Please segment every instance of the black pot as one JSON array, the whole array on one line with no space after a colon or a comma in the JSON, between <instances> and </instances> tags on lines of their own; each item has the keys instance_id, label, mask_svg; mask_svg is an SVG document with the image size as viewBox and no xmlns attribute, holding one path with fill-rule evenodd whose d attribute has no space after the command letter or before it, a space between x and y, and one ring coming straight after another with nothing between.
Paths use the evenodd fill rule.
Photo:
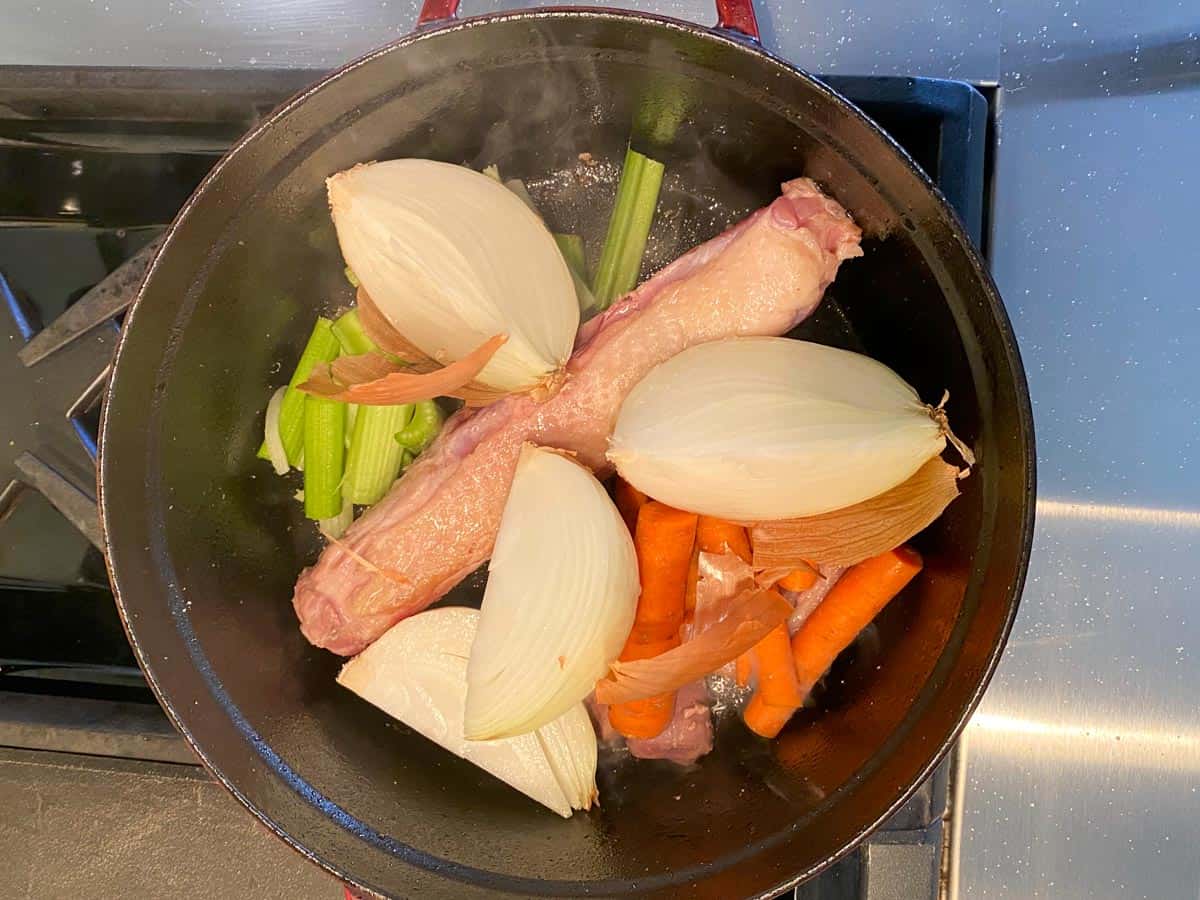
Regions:
<instances>
[{"instance_id":1,"label":"black pot","mask_svg":"<svg viewBox=\"0 0 1200 900\"><path fill-rule=\"evenodd\" d=\"M101 439L101 500L113 586L134 648L160 701L209 768L260 819L299 850L349 882L390 895L460 897L488 887L521 895L646 894L723 897L764 895L812 875L854 846L905 799L951 745L996 664L1014 615L1031 543L1034 465L1030 404L1014 340L997 291L954 215L933 186L896 145L839 95L758 47L750 3L727 1L717 30L646 15L598 10L537 10L437 23L345 67L286 104L219 163L178 216L127 320L107 396ZM864 644L843 655L820 700L771 745L752 739L736 720L719 729L716 750L690 772L646 763L602 773L602 809L564 821L408 731L333 683L340 660L304 642L289 602L293 580L318 546L286 483L254 456L269 388L296 359L316 312L351 300L323 193L325 176L363 160L414 155L500 168L530 181L552 224L583 231L594 251L603 230L612 184L579 187L572 175L584 150L603 164L618 161L631 131L669 164L663 229L652 249L658 265L776 195L779 181L811 175L852 212L866 233L864 258L844 265L820 312L801 333L864 350L896 369L929 400L948 388L955 430L976 448L980 463L947 514L918 539L928 569L877 621L877 651ZM479 579L469 579L459 596L479 597ZM454 12L431 2L422 21Z\"/></svg>"}]
</instances>

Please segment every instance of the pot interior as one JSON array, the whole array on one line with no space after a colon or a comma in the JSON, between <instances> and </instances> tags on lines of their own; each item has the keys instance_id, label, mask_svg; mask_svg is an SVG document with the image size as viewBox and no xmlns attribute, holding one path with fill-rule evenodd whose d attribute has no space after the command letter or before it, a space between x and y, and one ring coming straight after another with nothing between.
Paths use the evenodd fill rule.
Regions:
<instances>
[{"instance_id":1,"label":"pot interior","mask_svg":"<svg viewBox=\"0 0 1200 900\"><path fill-rule=\"evenodd\" d=\"M1015 607L1028 546L1029 436L1023 383L999 302L946 208L882 136L822 87L749 47L686 27L629 15L559 12L504 16L410 38L344 71L281 113L221 164L183 214L131 317L110 392L103 437L103 504L115 584L138 653L161 695L211 766L272 826L339 873L389 893L461 896L473 883L523 894L624 893L690 886L694 896L748 895L812 872L840 854L911 790L947 745L991 669ZM928 568L837 663L815 700L774 743L754 740L738 722L722 716L714 752L688 771L665 764L610 761L600 771L602 808L565 822L337 687L339 660L302 639L290 603L292 583L319 545L292 494L300 483L278 478L255 456L269 390L286 379L316 315L352 302L324 197L324 177L358 162L401 156L431 157L523 177L554 230L581 233L595 264L626 142L632 134L637 145L667 162L668 175L646 267L650 272L776 196L781 180L808 174L849 209L867 233L864 258L847 263L816 316L795 333L863 351L894 367L929 401L948 389L955 431L976 447L981 462L946 515L917 540ZM478 603L484 578L477 572L447 602Z\"/></svg>"}]
</instances>

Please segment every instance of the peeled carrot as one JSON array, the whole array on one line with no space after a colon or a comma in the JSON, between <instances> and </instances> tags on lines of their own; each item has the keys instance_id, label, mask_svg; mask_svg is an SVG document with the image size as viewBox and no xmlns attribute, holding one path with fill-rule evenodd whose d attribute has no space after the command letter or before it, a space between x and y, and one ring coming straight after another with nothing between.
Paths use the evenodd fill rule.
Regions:
<instances>
[{"instance_id":1,"label":"peeled carrot","mask_svg":"<svg viewBox=\"0 0 1200 900\"><path fill-rule=\"evenodd\" d=\"M777 585L784 589L795 592L801 592L807 590L815 585L819 576L818 572L812 567L796 568L778 581Z\"/></svg>"},{"instance_id":2,"label":"peeled carrot","mask_svg":"<svg viewBox=\"0 0 1200 900\"><path fill-rule=\"evenodd\" d=\"M671 692L653 696L645 699L610 705L608 709L609 722L616 731L629 738L652 738L662 732L670 722L674 714L675 694ZM653 641L626 647L621 656L623 660L645 659L655 657L679 645L680 639L677 633L673 638L661 641Z\"/></svg>"},{"instance_id":3,"label":"peeled carrot","mask_svg":"<svg viewBox=\"0 0 1200 900\"><path fill-rule=\"evenodd\" d=\"M633 626L620 657L624 661L650 658L680 644L679 632L684 618L688 577L696 536L697 516L654 501L648 501L639 509L634 537L641 582L641 592ZM609 706L609 721L616 730L628 737L648 738L656 736L670 723L674 708L674 691L642 700Z\"/></svg>"},{"instance_id":4,"label":"peeled carrot","mask_svg":"<svg viewBox=\"0 0 1200 900\"><path fill-rule=\"evenodd\" d=\"M804 697L793 659L790 637L786 623L781 623L752 649L757 671L757 694L761 695L764 701L772 705L797 707L803 703Z\"/></svg>"},{"instance_id":5,"label":"peeled carrot","mask_svg":"<svg viewBox=\"0 0 1200 900\"><path fill-rule=\"evenodd\" d=\"M745 707L743 711L743 719L748 728L761 736L768 738L775 738L796 712L797 707L787 706L776 706L765 702L760 693L755 693Z\"/></svg>"},{"instance_id":6,"label":"peeled carrot","mask_svg":"<svg viewBox=\"0 0 1200 900\"><path fill-rule=\"evenodd\" d=\"M717 518L706 516L700 516L697 525L697 547L700 552L715 554L733 553L748 563L752 560L752 553L747 530L742 526ZM735 676L739 686L747 686L750 682L752 663L749 652L738 656L735 665Z\"/></svg>"},{"instance_id":7,"label":"peeled carrot","mask_svg":"<svg viewBox=\"0 0 1200 900\"><path fill-rule=\"evenodd\" d=\"M757 681L755 693L743 712L744 721L751 730L764 737L774 738L804 700L795 666L787 627L785 622L774 629L750 651L753 655Z\"/></svg>"},{"instance_id":8,"label":"peeled carrot","mask_svg":"<svg viewBox=\"0 0 1200 900\"><path fill-rule=\"evenodd\" d=\"M825 598L792 638L792 649L801 690L806 695L832 664L836 658L875 617L921 570L924 562L918 552L906 545L865 560L847 569Z\"/></svg>"},{"instance_id":9,"label":"peeled carrot","mask_svg":"<svg viewBox=\"0 0 1200 900\"><path fill-rule=\"evenodd\" d=\"M747 531L744 527L724 520L707 516L700 516L697 523L697 543L701 552L717 554L731 552L748 563L751 559L751 549Z\"/></svg>"},{"instance_id":10,"label":"peeled carrot","mask_svg":"<svg viewBox=\"0 0 1200 900\"><path fill-rule=\"evenodd\" d=\"M639 512L641 508L648 500L648 496L618 476L616 480L614 492L616 505L631 533L635 532Z\"/></svg>"}]
</instances>

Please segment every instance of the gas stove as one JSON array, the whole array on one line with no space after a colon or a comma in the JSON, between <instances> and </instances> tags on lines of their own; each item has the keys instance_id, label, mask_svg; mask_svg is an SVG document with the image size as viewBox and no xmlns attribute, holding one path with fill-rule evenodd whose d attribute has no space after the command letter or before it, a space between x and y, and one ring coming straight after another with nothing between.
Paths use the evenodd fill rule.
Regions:
<instances>
[{"instance_id":1,"label":"gas stove","mask_svg":"<svg viewBox=\"0 0 1200 900\"><path fill-rule=\"evenodd\" d=\"M18 753L24 779L51 778L50 768L29 762L111 760L124 779L145 775L137 789L154 799L162 765L185 766L199 785L205 777L154 701L129 648L106 583L95 503L94 468L99 404L123 310L131 301L165 226L226 148L289 95L322 75L317 70L206 71L0 67L0 335L0 530L0 749L0 768ZM994 89L949 81L888 77L831 76L825 79L887 130L933 178L984 250ZM935 898L943 888L953 763L948 760L866 845L793 893L807 900ZM178 853L192 853L196 841L228 839L203 825L197 789L194 816L180 800L162 825L176 830ZM123 893L102 864L94 872L97 895ZM284 881L309 864L281 854L278 877ZM87 814L104 815L102 775ZM44 879L54 879L53 860L47 860Z\"/></svg>"}]
</instances>

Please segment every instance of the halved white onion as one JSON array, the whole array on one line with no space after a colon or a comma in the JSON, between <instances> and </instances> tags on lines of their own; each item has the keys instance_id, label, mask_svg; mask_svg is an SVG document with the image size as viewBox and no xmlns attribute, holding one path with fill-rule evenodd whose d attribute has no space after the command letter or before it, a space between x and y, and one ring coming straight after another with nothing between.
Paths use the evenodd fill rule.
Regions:
<instances>
[{"instance_id":1,"label":"halved white onion","mask_svg":"<svg viewBox=\"0 0 1200 900\"><path fill-rule=\"evenodd\" d=\"M463 734L467 659L480 617L477 610L456 607L430 610L401 621L341 669L337 682L448 750L478 766L561 815L570 816L573 809L588 809L595 798L596 740L585 707L578 703L540 731L508 739L478 742L466 740Z\"/></svg>"},{"instance_id":2,"label":"halved white onion","mask_svg":"<svg viewBox=\"0 0 1200 900\"><path fill-rule=\"evenodd\" d=\"M630 391L620 410L607 456L626 480L657 500L690 511L738 521L761 521L814 515L858 503L898 485L944 448L948 431L942 411L923 404L917 393L892 370L867 356L819 344L783 338L737 338L693 346L653 369Z\"/></svg>"},{"instance_id":3,"label":"halved white onion","mask_svg":"<svg viewBox=\"0 0 1200 900\"><path fill-rule=\"evenodd\" d=\"M628 530L606 491L589 470L559 452L527 445L523 448L497 534L477 635L470 654L465 730L469 738L482 739L524 734L553 720L587 696L620 653L631 628L640 591L635 550Z\"/></svg>"},{"instance_id":4,"label":"halved white onion","mask_svg":"<svg viewBox=\"0 0 1200 900\"><path fill-rule=\"evenodd\" d=\"M501 391L531 389L562 367L571 353L580 317L570 272L543 220L499 181L465 167L423 159L398 159L355 166L328 179L327 186L333 219L344 258L381 311L400 332L425 353L443 364L462 359L496 334L508 338L477 376L477 381Z\"/></svg>"}]
</instances>

